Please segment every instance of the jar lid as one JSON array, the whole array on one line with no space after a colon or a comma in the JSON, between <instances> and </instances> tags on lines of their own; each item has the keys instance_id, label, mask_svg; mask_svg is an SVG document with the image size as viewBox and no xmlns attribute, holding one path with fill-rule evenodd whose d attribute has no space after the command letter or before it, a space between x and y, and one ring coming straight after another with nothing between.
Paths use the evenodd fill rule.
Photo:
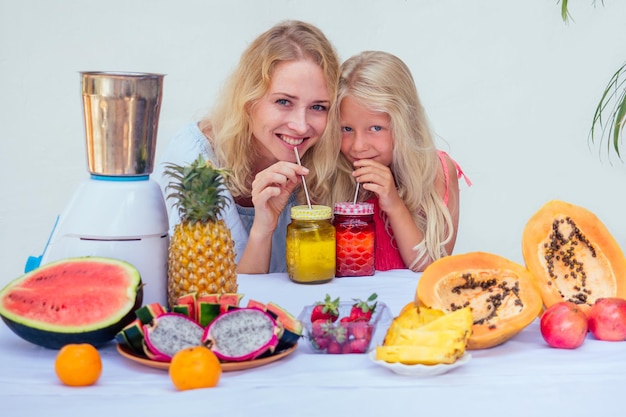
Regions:
<instances>
[{"instance_id":1,"label":"jar lid","mask_svg":"<svg viewBox=\"0 0 626 417\"><path fill-rule=\"evenodd\" d=\"M374 207L372 203L364 202L353 203L351 202L342 202L334 204L334 214L353 215L370 215L374 213Z\"/></svg>"},{"instance_id":2,"label":"jar lid","mask_svg":"<svg viewBox=\"0 0 626 417\"><path fill-rule=\"evenodd\" d=\"M330 206L318 205L312 205L310 209L308 205L302 205L298 206L291 207L291 218L297 220L321 220L330 219L332 216L332 212Z\"/></svg>"}]
</instances>

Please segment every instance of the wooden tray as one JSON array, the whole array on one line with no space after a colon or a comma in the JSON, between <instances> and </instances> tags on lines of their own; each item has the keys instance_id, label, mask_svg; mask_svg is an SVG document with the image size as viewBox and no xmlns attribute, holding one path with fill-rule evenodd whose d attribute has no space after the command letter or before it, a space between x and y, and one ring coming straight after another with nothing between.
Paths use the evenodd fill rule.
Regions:
<instances>
[{"instance_id":1,"label":"wooden tray","mask_svg":"<svg viewBox=\"0 0 626 417\"><path fill-rule=\"evenodd\" d=\"M235 362L226 362L221 364L223 372L244 370L262 366L277 361L293 353L297 347L297 344L290 348L279 352L273 355L249 361ZM137 355L133 352L125 345L117 344L117 350L121 355L130 360L143 365L157 369L168 370L171 363L155 361Z\"/></svg>"}]
</instances>

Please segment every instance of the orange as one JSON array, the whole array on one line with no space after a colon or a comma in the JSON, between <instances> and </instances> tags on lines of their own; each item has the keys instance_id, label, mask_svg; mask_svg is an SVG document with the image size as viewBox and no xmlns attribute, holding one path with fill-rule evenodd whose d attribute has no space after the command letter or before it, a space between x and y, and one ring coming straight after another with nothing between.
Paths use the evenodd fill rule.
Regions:
<instances>
[{"instance_id":1,"label":"orange","mask_svg":"<svg viewBox=\"0 0 626 417\"><path fill-rule=\"evenodd\" d=\"M55 372L60 381L66 385L71 386L84 386L93 385L100 377L102 370L102 364L100 355L97 349L90 344L84 343L79 344L69 344L62 347L58 353L55 362Z\"/></svg>"},{"instance_id":2,"label":"orange","mask_svg":"<svg viewBox=\"0 0 626 417\"><path fill-rule=\"evenodd\" d=\"M208 388L217 386L222 373L222 369L219 360L211 350L204 346L197 346L178 351L172 358L169 369L169 375L175 387L179 390L185 390L201 388Z\"/></svg>"}]
</instances>

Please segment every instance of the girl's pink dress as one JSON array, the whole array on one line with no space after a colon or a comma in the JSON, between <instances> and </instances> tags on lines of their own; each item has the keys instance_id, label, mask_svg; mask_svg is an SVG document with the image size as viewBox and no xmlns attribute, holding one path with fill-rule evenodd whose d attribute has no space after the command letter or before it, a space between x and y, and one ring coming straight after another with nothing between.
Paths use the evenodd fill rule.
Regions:
<instances>
[{"instance_id":1,"label":"girl's pink dress","mask_svg":"<svg viewBox=\"0 0 626 417\"><path fill-rule=\"evenodd\" d=\"M389 228L389 233L387 232L377 198L373 198L367 201L374 204L374 219L376 232L375 263L375 269L381 271L385 271L393 269L406 269L407 267L402 259L398 249L393 238L393 231ZM443 151L437 151L443 167L446 185L446 189L443 201L446 205L448 201L449 172L446 160L447 153ZM471 183L468 177L464 174L459 165L454 161L459 179L463 177L470 187Z\"/></svg>"}]
</instances>

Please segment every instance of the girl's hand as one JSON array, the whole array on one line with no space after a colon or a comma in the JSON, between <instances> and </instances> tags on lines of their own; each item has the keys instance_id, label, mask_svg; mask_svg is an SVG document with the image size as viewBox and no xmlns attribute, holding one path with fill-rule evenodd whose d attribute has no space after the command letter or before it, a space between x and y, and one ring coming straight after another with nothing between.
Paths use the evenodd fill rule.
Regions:
<instances>
[{"instance_id":1,"label":"girl's hand","mask_svg":"<svg viewBox=\"0 0 626 417\"><path fill-rule=\"evenodd\" d=\"M279 216L284 209L290 196L301 181L301 176L308 174L309 170L294 163L283 161L279 161L257 174L252 184L252 202L255 208L255 214L253 226L258 232L271 235L276 227Z\"/></svg>"},{"instance_id":2,"label":"girl's hand","mask_svg":"<svg viewBox=\"0 0 626 417\"><path fill-rule=\"evenodd\" d=\"M402 202L397 190L392 172L389 167L373 160L369 159L363 159L354 161L355 170L352 174L361 185L363 189L370 191L376 194L378 198L381 210L387 212Z\"/></svg>"}]
</instances>

